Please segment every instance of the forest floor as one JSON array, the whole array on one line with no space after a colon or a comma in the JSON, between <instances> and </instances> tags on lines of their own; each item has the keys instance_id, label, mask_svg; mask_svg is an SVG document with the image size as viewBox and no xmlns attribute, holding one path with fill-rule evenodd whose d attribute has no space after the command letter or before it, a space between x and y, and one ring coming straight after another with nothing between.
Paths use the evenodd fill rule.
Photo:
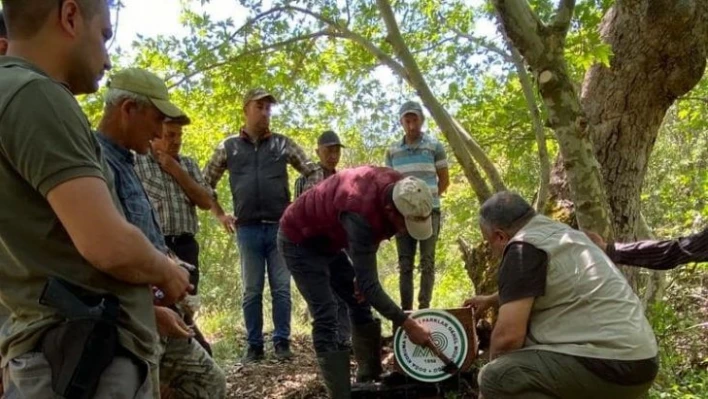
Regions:
<instances>
[{"instance_id":1,"label":"forest floor","mask_svg":"<svg viewBox=\"0 0 708 399\"><path fill-rule=\"evenodd\" d=\"M289 361L279 361L266 354L266 360L256 364L248 365L234 364L224 367L227 375L227 399L324 399L328 397L323 383L319 375L316 357L309 336L294 336L291 344L295 357ZM436 394L422 396L418 395L408 396L406 390L410 393L415 392L415 385L407 385L413 381L401 377L398 382L401 388L396 391L395 397L425 397L431 399L444 397ZM468 382L460 385L466 387L451 395L449 389L444 398L455 398L459 399L476 398L476 393L471 389L472 383ZM384 367L386 371L393 371L393 356L390 347L384 346L383 353ZM380 398L394 397L393 395L367 393L357 397ZM351 375L355 374L356 366L352 358L351 367ZM433 390L441 391L440 387L434 387ZM411 389L402 389L404 385Z\"/></svg>"},{"instance_id":2,"label":"forest floor","mask_svg":"<svg viewBox=\"0 0 708 399\"><path fill-rule=\"evenodd\" d=\"M677 279L670 284L664 302L652 306L649 313L660 346L661 368L649 397L653 399L678 398L704 398L708 381L708 275L697 276L687 271L687 277ZM243 331L239 329L223 329L209 337L215 349L215 356L227 374L228 399L325 399L327 395L320 376L310 336L306 334L293 335L292 349L296 356L293 360L285 362L276 361L272 355L272 348L266 348L266 360L254 365L243 366L237 363L242 351L240 344L245 341ZM466 399L476 397L473 387L475 379L473 375L458 380L460 389L453 393L449 390L443 395L410 395L405 392L397 397L413 397ZM384 366L387 371L394 370L390 344L383 349ZM369 396L365 398L387 398L395 396ZM355 374L355 364L352 359L351 375Z\"/></svg>"},{"instance_id":3,"label":"forest floor","mask_svg":"<svg viewBox=\"0 0 708 399\"><path fill-rule=\"evenodd\" d=\"M273 399L277 398L298 399L312 399L327 398L326 392L318 373L317 366L317 361L309 339L305 337L294 337L291 344L295 357L289 361L279 361L271 357L259 363L248 365L235 364L224 368L227 375L227 399Z\"/></svg>"}]
</instances>

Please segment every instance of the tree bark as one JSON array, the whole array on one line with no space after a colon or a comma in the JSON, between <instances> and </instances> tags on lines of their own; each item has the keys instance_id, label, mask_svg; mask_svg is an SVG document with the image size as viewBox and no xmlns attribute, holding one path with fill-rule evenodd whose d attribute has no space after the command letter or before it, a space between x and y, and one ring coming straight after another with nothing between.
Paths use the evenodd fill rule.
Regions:
<instances>
[{"instance_id":1,"label":"tree bark","mask_svg":"<svg viewBox=\"0 0 708 399\"><path fill-rule=\"evenodd\" d=\"M405 43L402 36L392 8L388 0L377 0L377 6L388 31L388 39L397 55L407 72L407 79L416 90L449 142L456 156L461 162L466 175L473 185L478 199L481 203L491 196L492 192L469 157L470 153L485 172L491 183L494 190L499 191L504 189L504 185L497 168L479 146L464 129L461 125L454 120L432 92L412 54Z\"/></svg>"},{"instance_id":2,"label":"tree bark","mask_svg":"<svg viewBox=\"0 0 708 399\"><path fill-rule=\"evenodd\" d=\"M708 2L697 0L663 1L618 1L605 16L601 25L601 38L611 45L613 52L610 68L596 64L587 73L582 87L581 103L591 129L595 155L600 165L611 212L615 236L622 241L644 238L641 216L640 195L650 156L658 133L667 111L677 98L691 90L704 75L708 53ZM632 268L625 270L635 289L640 285L639 270Z\"/></svg>"},{"instance_id":3,"label":"tree bark","mask_svg":"<svg viewBox=\"0 0 708 399\"><path fill-rule=\"evenodd\" d=\"M535 95L534 96L532 83L522 58L518 51L510 44L511 56L514 64L520 81L532 123L534 133L538 147L539 163L539 185L536 200L534 206L539 213L545 210L549 195L550 173L551 169L547 146L545 133Z\"/></svg>"},{"instance_id":4,"label":"tree bark","mask_svg":"<svg viewBox=\"0 0 708 399\"><path fill-rule=\"evenodd\" d=\"M564 168L567 174L570 196L573 202L578 223L581 227L600 232L604 237L612 236L609 211L598 164L594 157L592 145L588 137L587 124L583 115L579 99L574 86L568 75L564 55L565 40L574 6L574 0L561 0L553 23L547 26L542 23L526 1L510 0L495 0L494 4L501 20L506 35L522 55L535 74L541 96L548 112L548 123L557 136Z\"/></svg>"},{"instance_id":5,"label":"tree bark","mask_svg":"<svg viewBox=\"0 0 708 399\"><path fill-rule=\"evenodd\" d=\"M639 196L652 149L660 127L668 109L678 97L686 93L695 86L704 74L708 52L708 7L705 2L681 1L676 4L693 3L692 12L684 11L682 7L665 8L652 12L653 7L624 7L619 3L605 15L601 29L602 36L612 47L614 55L610 68L599 65L592 67L587 73L582 92L582 104L589 122L593 127L592 133L597 157L600 163L611 206L615 211L613 219L618 237L625 239L636 238L635 230L639 217Z\"/></svg>"}]
</instances>

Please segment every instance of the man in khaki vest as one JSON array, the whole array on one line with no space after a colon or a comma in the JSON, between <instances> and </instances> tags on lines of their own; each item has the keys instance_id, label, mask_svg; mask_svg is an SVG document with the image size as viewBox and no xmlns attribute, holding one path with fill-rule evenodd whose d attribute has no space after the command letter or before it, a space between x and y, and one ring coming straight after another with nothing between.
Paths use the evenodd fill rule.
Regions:
<instances>
[{"instance_id":1,"label":"man in khaki vest","mask_svg":"<svg viewBox=\"0 0 708 399\"><path fill-rule=\"evenodd\" d=\"M479 296L466 301L465 305L473 307L480 313L492 306L499 306L498 320L492 334L490 351L493 361L482 369L479 376L480 393L485 399L506 398L640 398L648 391L658 371L657 344L640 302L621 273L608 257L583 233L536 213L524 199L514 193L502 192L496 194L484 203L480 211L480 227L494 254L502 257L498 278L499 292L489 296Z\"/></svg>"}]
</instances>

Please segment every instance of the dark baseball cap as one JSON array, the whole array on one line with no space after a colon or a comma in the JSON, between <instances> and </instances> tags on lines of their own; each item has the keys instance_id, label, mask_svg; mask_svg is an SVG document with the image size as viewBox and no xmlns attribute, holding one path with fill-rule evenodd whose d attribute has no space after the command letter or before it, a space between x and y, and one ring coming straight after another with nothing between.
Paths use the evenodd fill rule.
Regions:
<instances>
[{"instance_id":1,"label":"dark baseball cap","mask_svg":"<svg viewBox=\"0 0 708 399\"><path fill-rule=\"evenodd\" d=\"M417 102L413 101L408 101L402 105L399 111L399 117L401 118L407 114L412 113L417 115L421 118L424 118L423 110L421 105Z\"/></svg>"},{"instance_id":2,"label":"dark baseball cap","mask_svg":"<svg viewBox=\"0 0 708 399\"><path fill-rule=\"evenodd\" d=\"M266 90L262 88L255 88L248 91L244 97L243 103L244 107L248 105L249 102L253 101L257 101L263 99L267 99L270 103L274 104L278 103L276 99L271 93Z\"/></svg>"},{"instance_id":3,"label":"dark baseball cap","mask_svg":"<svg viewBox=\"0 0 708 399\"><path fill-rule=\"evenodd\" d=\"M318 146L336 146L345 147L341 142L339 136L333 131L329 130L322 133L318 139Z\"/></svg>"}]
</instances>

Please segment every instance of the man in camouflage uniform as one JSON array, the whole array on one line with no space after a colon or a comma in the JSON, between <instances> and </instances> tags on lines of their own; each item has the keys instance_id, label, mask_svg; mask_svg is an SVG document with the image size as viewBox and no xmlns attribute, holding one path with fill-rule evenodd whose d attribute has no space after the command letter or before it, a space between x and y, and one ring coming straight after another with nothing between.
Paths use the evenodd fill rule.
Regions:
<instances>
[{"instance_id":1,"label":"man in camouflage uniform","mask_svg":"<svg viewBox=\"0 0 708 399\"><path fill-rule=\"evenodd\" d=\"M146 154L149 150L151 140L160 136L164 120L186 118L183 112L169 102L167 88L162 80L152 73L138 69L127 69L113 75L108 84L109 89L106 95L104 115L99 125L98 139L104 151L109 165L115 175L116 189L127 220L142 230L159 251L169 253L151 204L134 169L135 161L133 151L139 154ZM189 312L188 306L179 306L171 308L156 306L155 312L160 340L159 384L152 384L156 389L155 394L159 396L158 389L164 394L169 392L171 398L225 398L225 377L223 372L200 344L193 337L193 332L183 321L183 312ZM153 379L158 375L153 372Z\"/></svg>"}]
</instances>

